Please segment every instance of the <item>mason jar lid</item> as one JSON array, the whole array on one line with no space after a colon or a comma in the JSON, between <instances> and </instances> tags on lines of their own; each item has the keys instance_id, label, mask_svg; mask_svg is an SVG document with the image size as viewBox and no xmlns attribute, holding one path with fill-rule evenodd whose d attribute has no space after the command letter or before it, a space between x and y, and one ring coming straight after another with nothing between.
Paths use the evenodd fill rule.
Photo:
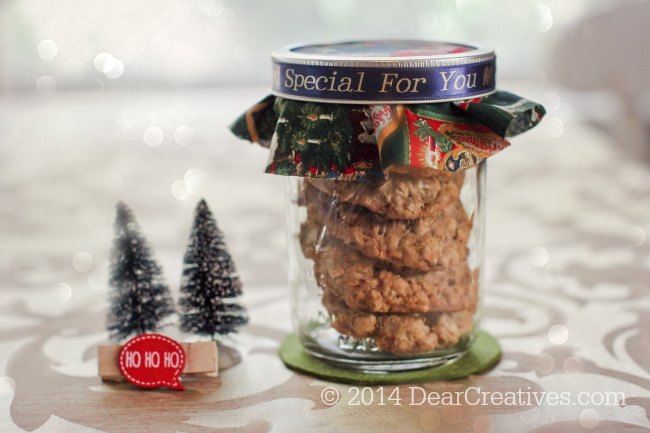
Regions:
<instances>
[{"instance_id":1,"label":"mason jar lid","mask_svg":"<svg viewBox=\"0 0 650 433\"><path fill-rule=\"evenodd\" d=\"M272 53L273 72L272 79L272 92L278 96L293 99L332 103L371 104L414 103L432 103L475 98L495 92L496 57L492 50L468 44L423 40L369 40L325 44L295 45L284 48Z\"/></svg>"}]
</instances>

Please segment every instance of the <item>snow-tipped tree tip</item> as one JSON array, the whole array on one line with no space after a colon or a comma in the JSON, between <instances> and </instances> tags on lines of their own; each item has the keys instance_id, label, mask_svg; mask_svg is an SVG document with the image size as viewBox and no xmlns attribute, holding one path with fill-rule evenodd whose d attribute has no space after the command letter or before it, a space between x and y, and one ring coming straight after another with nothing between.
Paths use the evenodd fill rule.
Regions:
<instances>
[{"instance_id":1,"label":"snow-tipped tree tip","mask_svg":"<svg viewBox=\"0 0 650 433\"><path fill-rule=\"evenodd\" d=\"M206 200L202 198L198 203L196 208L198 209L196 210L203 209L209 209L207 204Z\"/></svg>"},{"instance_id":2,"label":"snow-tipped tree tip","mask_svg":"<svg viewBox=\"0 0 650 433\"><path fill-rule=\"evenodd\" d=\"M131 209L123 202L119 201L116 205L116 221L129 222L135 220L134 215Z\"/></svg>"},{"instance_id":3,"label":"snow-tipped tree tip","mask_svg":"<svg viewBox=\"0 0 650 433\"><path fill-rule=\"evenodd\" d=\"M195 210L195 214L198 215L202 215L205 219L205 217L210 218L214 218L212 213L205 199L201 199L198 203Z\"/></svg>"},{"instance_id":4,"label":"snow-tipped tree tip","mask_svg":"<svg viewBox=\"0 0 650 433\"><path fill-rule=\"evenodd\" d=\"M116 209L118 213L127 212L131 212L131 209L122 201L120 201L116 203Z\"/></svg>"}]
</instances>

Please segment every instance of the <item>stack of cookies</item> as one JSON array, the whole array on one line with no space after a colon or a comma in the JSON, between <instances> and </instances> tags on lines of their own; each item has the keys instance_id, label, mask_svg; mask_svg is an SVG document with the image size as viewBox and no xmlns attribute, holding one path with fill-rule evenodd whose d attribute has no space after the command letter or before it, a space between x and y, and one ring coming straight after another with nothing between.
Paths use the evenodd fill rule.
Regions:
<instances>
[{"instance_id":1,"label":"stack of cookies","mask_svg":"<svg viewBox=\"0 0 650 433\"><path fill-rule=\"evenodd\" d=\"M477 303L477 272L470 270L468 263L468 241L473 223L464 209L459 196L464 178L463 172L453 173L411 168L391 173L390 179L372 182L354 182L323 179L305 179L302 201L307 209L307 218L301 229L300 240L305 257L313 259L315 275L323 292L323 304L331 315L333 327L341 334L360 339L372 337L380 350L397 354L414 354L454 346L462 336L471 332Z\"/></svg>"}]
</instances>

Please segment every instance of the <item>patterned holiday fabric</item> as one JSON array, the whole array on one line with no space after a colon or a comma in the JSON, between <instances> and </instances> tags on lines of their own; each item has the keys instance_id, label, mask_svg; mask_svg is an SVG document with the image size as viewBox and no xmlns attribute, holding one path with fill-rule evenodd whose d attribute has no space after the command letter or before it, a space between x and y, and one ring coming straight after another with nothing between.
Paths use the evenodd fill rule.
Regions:
<instances>
[{"instance_id":1,"label":"patterned holiday fabric","mask_svg":"<svg viewBox=\"0 0 650 433\"><path fill-rule=\"evenodd\" d=\"M291 100L271 95L259 102L236 120L230 128L237 136L270 148L270 158L266 169L267 173L306 177L320 177L353 180L365 178L385 178L390 166L428 167L438 170L457 171L472 167L510 145L508 138L526 131L538 124L546 112L540 104L509 93L500 91L485 97L445 103L402 105L363 105L329 104Z\"/></svg>"}]
</instances>

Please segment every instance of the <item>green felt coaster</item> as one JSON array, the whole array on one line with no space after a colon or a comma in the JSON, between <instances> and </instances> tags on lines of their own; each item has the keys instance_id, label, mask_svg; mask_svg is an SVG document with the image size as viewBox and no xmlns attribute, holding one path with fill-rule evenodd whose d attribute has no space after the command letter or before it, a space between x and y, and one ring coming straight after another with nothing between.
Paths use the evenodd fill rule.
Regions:
<instances>
[{"instance_id":1,"label":"green felt coaster","mask_svg":"<svg viewBox=\"0 0 650 433\"><path fill-rule=\"evenodd\" d=\"M496 364L501 356L501 349L496 339L485 331L479 331L468 351L456 360L439 366L410 371L386 373L364 373L335 366L312 356L305 352L299 339L296 334L289 334L283 339L279 351L279 355L288 368L306 374L330 381L344 383L362 385L383 385L409 383L419 383L462 378L483 371Z\"/></svg>"}]
</instances>

